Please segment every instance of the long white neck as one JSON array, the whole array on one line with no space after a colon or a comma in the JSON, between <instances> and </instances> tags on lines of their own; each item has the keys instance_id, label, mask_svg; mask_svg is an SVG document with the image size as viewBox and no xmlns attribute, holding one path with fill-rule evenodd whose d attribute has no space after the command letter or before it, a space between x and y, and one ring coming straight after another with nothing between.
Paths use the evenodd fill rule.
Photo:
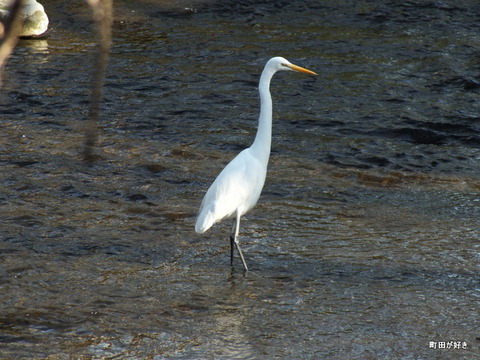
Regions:
<instances>
[{"instance_id":1,"label":"long white neck","mask_svg":"<svg viewBox=\"0 0 480 360\"><path fill-rule=\"evenodd\" d=\"M260 102L261 102L258 128L256 136L254 141L250 148L260 160L266 164L268 163L271 148L272 126L272 100L269 88L271 79L275 71L271 69L267 66L263 71L260 79L259 86Z\"/></svg>"}]
</instances>

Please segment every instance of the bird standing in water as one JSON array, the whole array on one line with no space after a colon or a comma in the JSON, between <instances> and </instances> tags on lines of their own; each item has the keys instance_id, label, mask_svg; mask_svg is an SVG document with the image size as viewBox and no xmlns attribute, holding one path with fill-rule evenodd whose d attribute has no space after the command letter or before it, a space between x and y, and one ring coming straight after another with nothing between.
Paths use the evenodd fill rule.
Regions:
<instances>
[{"instance_id":1,"label":"bird standing in water","mask_svg":"<svg viewBox=\"0 0 480 360\"><path fill-rule=\"evenodd\" d=\"M291 63L283 57L274 57L267 62L260 78L259 87L261 106L257 133L252 145L238 154L222 171L211 185L204 197L199 210L195 228L196 233L204 233L214 224L226 218L234 218L232 230L230 237L231 251L231 262L233 266L234 247L236 247L241 258L245 271L249 271L238 241L238 237L241 217L256 205L264 185L271 148L272 124L272 101L269 88L272 76L278 71L286 70L302 72L313 75L318 75L314 72Z\"/></svg>"}]
</instances>

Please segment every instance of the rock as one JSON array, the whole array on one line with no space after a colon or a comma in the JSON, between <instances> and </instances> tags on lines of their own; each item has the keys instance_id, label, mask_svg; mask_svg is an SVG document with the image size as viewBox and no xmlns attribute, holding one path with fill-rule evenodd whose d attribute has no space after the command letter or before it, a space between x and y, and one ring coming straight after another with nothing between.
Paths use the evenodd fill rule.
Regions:
<instances>
[{"instance_id":1,"label":"rock","mask_svg":"<svg viewBox=\"0 0 480 360\"><path fill-rule=\"evenodd\" d=\"M43 6L35 0L24 0L24 6L22 10L22 15L24 19L23 29L20 35L22 37L33 37L40 36L45 33L48 29L49 20ZM2 20L8 15L10 7L12 0L0 0L0 20Z\"/></svg>"}]
</instances>

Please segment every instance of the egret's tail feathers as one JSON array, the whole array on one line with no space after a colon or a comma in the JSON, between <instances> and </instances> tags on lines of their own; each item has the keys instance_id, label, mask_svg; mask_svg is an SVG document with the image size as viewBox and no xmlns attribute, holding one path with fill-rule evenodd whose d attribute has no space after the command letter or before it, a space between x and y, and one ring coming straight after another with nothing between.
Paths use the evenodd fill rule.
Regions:
<instances>
[{"instance_id":1,"label":"egret's tail feathers","mask_svg":"<svg viewBox=\"0 0 480 360\"><path fill-rule=\"evenodd\" d=\"M195 226L195 231L198 233L203 233L209 229L214 223L214 217L212 212L207 212L205 213L200 213L197 219Z\"/></svg>"}]
</instances>

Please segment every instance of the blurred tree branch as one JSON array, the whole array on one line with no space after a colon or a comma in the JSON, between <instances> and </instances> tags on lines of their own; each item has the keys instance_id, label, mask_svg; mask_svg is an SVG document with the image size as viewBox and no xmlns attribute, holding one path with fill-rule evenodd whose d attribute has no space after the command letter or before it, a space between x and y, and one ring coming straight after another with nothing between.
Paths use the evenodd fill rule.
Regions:
<instances>
[{"instance_id":1,"label":"blurred tree branch","mask_svg":"<svg viewBox=\"0 0 480 360\"><path fill-rule=\"evenodd\" d=\"M3 69L9 57L13 51L18 41L18 37L21 31L22 25L22 19L21 12L23 5L23 0L14 0L9 11L9 15L6 17L3 23L0 23L0 88L2 85L2 81Z\"/></svg>"},{"instance_id":2,"label":"blurred tree branch","mask_svg":"<svg viewBox=\"0 0 480 360\"><path fill-rule=\"evenodd\" d=\"M87 161L92 161L96 158L94 152L98 137L98 123L100 108L100 104L102 99L103 93L102 89L110 51L112 39L112 20L113 22L112 0L87 0L93 12L93 16L95 24L99 37L99 50L93 75L90 108L85 131L85 140L83 152L83 158Z\"/></svg>"}]
</instances>

